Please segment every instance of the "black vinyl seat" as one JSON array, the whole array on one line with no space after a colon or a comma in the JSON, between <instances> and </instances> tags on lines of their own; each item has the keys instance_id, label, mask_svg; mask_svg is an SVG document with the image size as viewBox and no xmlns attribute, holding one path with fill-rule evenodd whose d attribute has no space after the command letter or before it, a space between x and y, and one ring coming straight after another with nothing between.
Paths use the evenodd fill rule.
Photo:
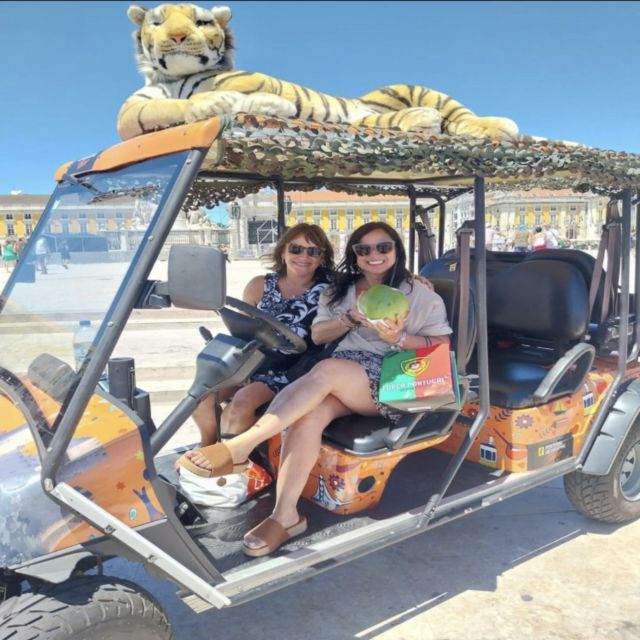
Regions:
<instances>
[{"instance_id":1,"label":"black vinyl seat","mask_svg":"<svg viewBox=\"0 0 640 640\"><path fill-rule=\"evenodd\" d=\"M578 268L568 262L545 260L526 260L487 279L487 312L490 341L489 347L490 397L492 405L509 408L521 408L543 404L557 397L575 392L582 384L595 356L595 349L584 342L589 326L589 297L584 277Z\"/></svg>"},{"instance_id":2,"label":"black vinyl seat","mask_svg":"<svg viewBox=\"0 0 640 640\"><path fill-rule=\"evenodd\" d=\"M612 283L609 293L605 294L605 282L606 272L604 268L596 291L590 315L590 324L589 329L590 341L596 348L598 352L607 355L618 346L618 327L620 320L618 316L619 291L617 283ZM585 280L587 288L590 292L594 272L596 265L596 258L580 250L566 249L550 249L529 253L526 258L527 261L547 261L556 262L561 261L575 266L580 272ZM629 322L632 330L635 320L635 295L631 292L629 301L630 307ZM605 301L605 295L609 296Z\"/></svg>"}]
</instances>

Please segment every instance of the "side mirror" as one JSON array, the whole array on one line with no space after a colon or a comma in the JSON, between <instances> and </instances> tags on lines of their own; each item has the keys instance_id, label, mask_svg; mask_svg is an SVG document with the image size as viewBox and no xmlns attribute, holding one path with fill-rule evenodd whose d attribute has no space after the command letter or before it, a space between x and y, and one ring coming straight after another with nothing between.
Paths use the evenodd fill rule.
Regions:
<instances>
[{"instance_id":1,"label":"side mirror","mask_svg":"<svg viewBox=\"0 0 640 640\"><path fill-rule=\"evenodd\" d=\"M226 296L226 264L225 255L220 251L212 247L196 245L173 245L170 250L168 262L168 294L172 304L177 307L189 309L206 310L217 310L224 307Z\"/></svg>"}]
</instances>

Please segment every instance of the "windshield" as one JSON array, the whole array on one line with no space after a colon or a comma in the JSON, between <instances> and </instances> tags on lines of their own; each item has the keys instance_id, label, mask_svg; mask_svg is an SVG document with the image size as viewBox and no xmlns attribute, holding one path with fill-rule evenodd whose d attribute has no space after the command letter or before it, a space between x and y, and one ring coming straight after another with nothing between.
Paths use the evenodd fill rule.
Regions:
<instances>
[{"instance_id":1,"label":"windshield","mask_svg":"<svg viewBox=\"0 0 640 640\"><path fill-rule=\"evenodd\" d=\"M24 380L31 366L40 372L38 376L30 375L30 381L41 387L43 378L67 377L71 373L65 365L77 371L91 356L93 339L99 333L127 273L134 263L152 224L159 203L184 162L186 152L143 162L110 172L63 179L50 200L0 299L0 366ZM66 393L73 390L74 386L49 394L62 403ZM58 403L47 415L51 423L56 419L59 409Z\"/></svg>"}]
</instances>

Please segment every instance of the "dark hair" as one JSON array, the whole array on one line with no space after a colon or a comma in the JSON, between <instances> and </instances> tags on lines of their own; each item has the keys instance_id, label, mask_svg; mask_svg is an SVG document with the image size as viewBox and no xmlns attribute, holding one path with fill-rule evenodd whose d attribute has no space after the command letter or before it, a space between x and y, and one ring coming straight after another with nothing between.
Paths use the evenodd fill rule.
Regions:
<instances>
[{"instance_id":1,"label":"dark hair","mask_svg":"<svg viewBox=\"0 0 640 640\"><path fill-rule=\"evenodd\" d=\"M298 236L303 235L306 240L322 250L322 262L320 266L316 271L315 279L319 280L322 275L327 275L334 270L334 250L325 233L320 226L306 223L299 223L286 230L286 231L279 240L271 254L267 258L271 260L271 264L267 267L281 276L286 275L286 264L283 256L288 244Z\"/></svg>"},{"instance_id":2,"label":"dark hair","mask_svg":"<svg viewBox=\"0 0 640 640\"><path fill-rule=\"evenodd\" d=\"M396 258L394 265L385 275L384 284L397 288L402 281L413 282L413 277L406 267L406 254L402 239L396 230L385 222L371 222L361 226L354 230L347 242L344 252L344 257L337 267L335 284L331 287L331 297L328 304L333 305L344 298L350 285L356 282L361 274L357 264L357 257L353 249L353 245L359 243L363 237L373 231L380 229L389 235L395 244Z\"/></svg>"},{"instance_id":3,"label":"dark hair","mask_svg":"<svg viewBox=\"0 0 640 640\"><path fill-rule=\"evenodd\" d=\"M536 226L535 228L535 232L540 232L542 231L542 227L540 226Z\"/></svg>"}]
</instances>

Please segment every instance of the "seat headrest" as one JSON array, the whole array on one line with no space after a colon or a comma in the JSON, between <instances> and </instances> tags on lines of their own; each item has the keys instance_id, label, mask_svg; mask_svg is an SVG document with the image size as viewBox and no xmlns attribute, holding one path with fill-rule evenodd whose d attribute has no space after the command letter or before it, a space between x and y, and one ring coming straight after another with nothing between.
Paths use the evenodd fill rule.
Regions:
<instances>
[{"instance_id":1,"label":"seat headrest","mask_svg":"<svg viewBox=\"0 0 640 640\"><path fill-rule=\"evenodd\" d=\"M487 276L487 303L488 325L490 330L506 331L536 338L558 341L572 341L582 339L587 333L589 321L589 297L583 274L574 266L563 261L543 260L528 260Z\"/></svg>"},{"instance_id":2,"label":"seat headrest","mask_svg":"<svg viewBox=\"0 0 640 640\"><path fill-rule=\"evenodd\" d=\"M587 253L579 250L569 249L542 249L544 250L534 251L525 254L525 261L544 260L550 260L566 262L576 267L583 276L588 287L591 281L596 261L594 257Z\"/></svg>"},{"instance_id":3,"label":"seat headrest","mask_svg":"<svg viewBox=\"0 0 640 640\"><path fill-rule=\"evenodd\" d=\"M579 250L569 249L546 249L528 253L525 259L526 261L543 260L563 261L576 267L580 272L585 280L588 291L590 288L594 270L596 263L596 258L585 252ZM605 278L603 273L599 283L594 302L591 318L592 322L599 323L603 307ZM610 308L613 308L613 291L612 293Z\"/></svg>"},{"instance_id":4,"label":"seat headrest","mask_svg":"<svg viewBox=\"0 0 640 640\"><path fill-rule=\"evenodd\" d=\"M430 279L446 279L455 278L457 267L457 259L455 249L451 249L438 258L424 265L419 274ZM497 271L510 268L513 264L521 262L524 258L525 254L517 252L502 252L486 251L486 264L487 274L491 274ZM475 272L475 248L470 248L470 272L473 276ZM471 287L476 286L472 276Z\"/></svg>"}]
</instances>

